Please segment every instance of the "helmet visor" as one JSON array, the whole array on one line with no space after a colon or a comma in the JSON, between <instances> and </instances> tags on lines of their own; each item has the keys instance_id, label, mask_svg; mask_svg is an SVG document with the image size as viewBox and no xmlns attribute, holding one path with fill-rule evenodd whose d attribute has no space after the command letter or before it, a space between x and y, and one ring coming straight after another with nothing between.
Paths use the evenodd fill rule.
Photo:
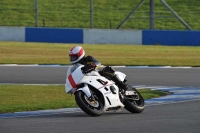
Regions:
<instances>
[{"instance_id":1,"label":"helmet visor","mask_svg":"<svg viewBox=\"0 0 200 133\"><path fill-rule=\"evenodd\" d=\"M78 55L69 55L70 61L76 61L78 59Z\"/></svg>"}]
</instances>

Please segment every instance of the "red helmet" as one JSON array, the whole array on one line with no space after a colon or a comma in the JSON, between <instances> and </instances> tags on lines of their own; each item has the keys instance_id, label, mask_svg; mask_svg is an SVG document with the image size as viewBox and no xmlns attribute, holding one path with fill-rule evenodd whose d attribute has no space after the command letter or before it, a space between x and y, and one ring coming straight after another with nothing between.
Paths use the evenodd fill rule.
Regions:
<instances>
[{"instance_id":1,"label":"red helmet","mask_svg":"<svg viewBox=\"0 0 200 133\"><path fill-rule=\"evenodd\" d=\"M76 46L72 48L71 48L69 52L69 55L70 61L72 64L76 63L82 59L85 55L85 53L84 49L80 46Z\"/></svg>"}]
</instances>

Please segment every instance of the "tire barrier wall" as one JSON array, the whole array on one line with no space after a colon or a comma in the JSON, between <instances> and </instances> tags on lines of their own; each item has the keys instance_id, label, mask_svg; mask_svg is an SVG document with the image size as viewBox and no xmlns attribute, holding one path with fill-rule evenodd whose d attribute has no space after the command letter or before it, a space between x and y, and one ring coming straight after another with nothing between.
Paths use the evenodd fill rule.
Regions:
<instances>
[{"instance_id":1,"label":"tire barrier wall","mask_svg":"<svg viewBox=\"0 0 200 133\"><path fill-rule=\"evenodd\" d=\"M0 27L0 41L8 41L31 42L36 42L59 43L67 43L90 44L130 44L155 45L159 45L180 46L200 46L200 31L183 31L161 30L126 30L104 29L79 29L57 28L35 28L13 27Z\"/></svg>"}]
</instances>

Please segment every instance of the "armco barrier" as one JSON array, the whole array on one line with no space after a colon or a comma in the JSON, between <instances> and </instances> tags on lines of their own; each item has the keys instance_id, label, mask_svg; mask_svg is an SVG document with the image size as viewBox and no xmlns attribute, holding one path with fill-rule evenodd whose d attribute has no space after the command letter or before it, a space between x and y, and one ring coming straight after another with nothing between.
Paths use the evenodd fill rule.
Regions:
<instances>
[{"instance_id":1,"label":"armco barrier","mask_svg":"<svg viewBox=\"0 0 200 133\"><path fill-rule=\"evenodd\" d=\"M132 44L155 45L161 45L182 46L200 46L200 31L174 31L152 30L125 30L103 29L79 29L57 28L34 28L14 27L0 27L0 41L10 41L43 42L58 43L62 43L95 44Z\"/></svg>"},{"instance_id":2,"label":"armco barrier","mask_svg":"<svg viewBox=\"0 0 200 133\"><path fill-rule=\"evenodd\" d=\"M25 41L28 42L42 42L59 43L83 43L83 29L75 29L53 28L26 28L25 31Z\"/></svg>"},{"instance_id":3,"label":"armco barrier","mask_svg":"<svg viewBox=\"0 0 200 133\"><path fill-rule=\"evenodd\" d=\"M200 46L200 31L172 31L152 30L143 30L142 43L145 45L162 45L179 46Z\"/></svg>"}]
</instances>

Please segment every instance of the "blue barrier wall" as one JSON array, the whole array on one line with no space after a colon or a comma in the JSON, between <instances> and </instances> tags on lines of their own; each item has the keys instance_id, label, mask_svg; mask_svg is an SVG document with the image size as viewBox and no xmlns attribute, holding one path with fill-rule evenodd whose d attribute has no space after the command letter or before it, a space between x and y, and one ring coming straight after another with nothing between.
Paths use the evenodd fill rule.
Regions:
<instances>
[{"instance_id":1,"label":"blue barrier wall","mask_svg":"<svg viewBox=\"0 0 200 133\"><path fill-rule=\"evenodd\" d=\"M155 30L143 30L142 39L143 46L144 45L156 45L154 44L161 45L178 46L200 46L200 31L171 31Z\"/></svg>"},{"instance_id":2,"label":"blue barrier wall","mask_svg":"<svg viewBox=\"0 0 200 133\"><path fill-rule=\"evenodd\" d=\"M59 43L83 43L83 29L68 29L50 28L25 28L25 41L28 42L42 42Z\"/></svg>"},{"instance_id":3,"label":"blue barrier wall","mask_svg":"<svg viewBox=\"0 0 200 133\"><path fill-rule=\"evenodd\" d=\"M15 27L0 27L0 41L19 41L32 42L67 43L76 43L81 44L85 43L98 44L132 44L155 45L159 45L180 46L200 46L200 31L183 31L161 30L128 30L94 29L78 29L56 28L35 28Z\"/></svg>"}]
</instances>

